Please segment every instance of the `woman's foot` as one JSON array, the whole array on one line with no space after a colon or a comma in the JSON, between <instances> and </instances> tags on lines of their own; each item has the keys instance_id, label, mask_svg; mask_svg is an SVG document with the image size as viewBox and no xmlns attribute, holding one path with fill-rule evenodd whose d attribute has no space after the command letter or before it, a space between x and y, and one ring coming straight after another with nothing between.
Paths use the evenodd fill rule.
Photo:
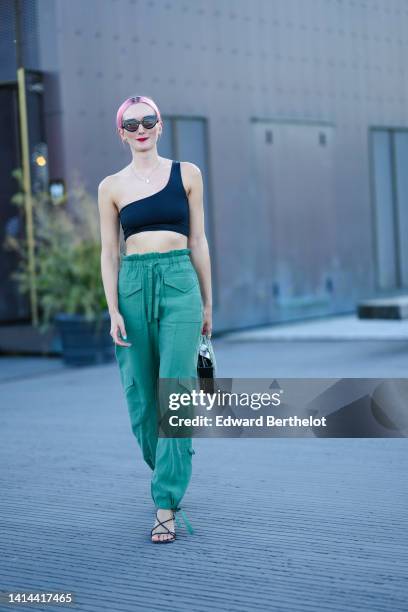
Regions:
<instances>
[{"instance_id":1,"label":"woman's foot","mask_svg":"<svg viewBox=\"0 0 408 612\"><path fill-rule=\"evenodd\" d=\"M170 509L157 509L156 514L156 519L155 524L151 532L151 537L153 542L173 541L176 537L174 525L174 512Z\"/></svg>"}]
</instances>

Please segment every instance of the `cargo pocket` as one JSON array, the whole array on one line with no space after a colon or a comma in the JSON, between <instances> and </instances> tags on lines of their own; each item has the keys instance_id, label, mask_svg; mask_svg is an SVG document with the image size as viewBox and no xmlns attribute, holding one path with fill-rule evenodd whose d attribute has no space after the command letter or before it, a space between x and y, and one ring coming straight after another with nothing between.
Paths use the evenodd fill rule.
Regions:
<instances>
[{"instance_id":1,"label":"cargo pocket","mask_svg":"<svg viewBox=\"0 0 408 612\"><path fill-rule=\"evenodd\" d=\"M198 284L197 279L194 275L190 274L183 273L181 274L174 274L165 278L164 279L164 283L169 286L174 288L179 291L186 292L190 291L192 288Z\"/></svg>"},{"instance_id":2,"label":"cargo pocket","mask_svg":"<svg viewBox=\"0 0 408 612\"><path fill-rule=\"evenodd\" d=\"M199 391L198 379L195 377L179 377L177 379L179 393L184 396L180 406L177 412L178 416L185 419L189 419L193 420L200 412L200 405L197 406L197 403L193 403L192 391ZM182 425L179 426L179 432L181 437L186 438L193 438L196 427L196 424L186 424L185 420ZM190 398L185 397L189 394Z\"/></svg>"},{"instance_id":3,"label":"cargo pocket","mask_svg":"<svg viewBox=\"0 0 408 612\"><path fill-rule=\"evenodd\" d=\"M190 272L174 273L174 272L164 277L164 295L165 305L168 312L166 317L169 322L202 322L203 309L199 282L195 273Z\"/></svg>"},{"instance_id":4,"label":"cargo pocket","mask_svg":"<svg viewBox=\"0 0 408 612\"><path fill-rule=\"evenodd\" d=\"M138 382L130 370L126 369L123 375L123 385L127 403L132 430L137 436L137 429L148 417L148 407L143 400L139 387L139 383Z\"/></svg>"},{"instance_id":5,"label":"cargo pocket","mask_svg":"<svg viewBox=\"0 0 408 612\"><path fill-rule=\"evenodd\" d=\"M127 279L123 280L119 279L118 288L118 305L121 313L127 323L132 327L138 327L142 325L143 319L142 315L143 309L143 302L142 279L139 275L136 279Z\"/></svg>"}]
</instances>

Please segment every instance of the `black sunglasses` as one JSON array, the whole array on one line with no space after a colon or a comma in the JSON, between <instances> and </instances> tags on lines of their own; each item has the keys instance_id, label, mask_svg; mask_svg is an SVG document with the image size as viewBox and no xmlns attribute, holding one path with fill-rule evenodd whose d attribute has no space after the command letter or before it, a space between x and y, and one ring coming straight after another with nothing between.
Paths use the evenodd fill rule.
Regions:
<instances>
[{"instance_id":1,"label":"black sunglasses","mask_svg":"<svg viewBox=\"0 0 408 612\"><path fill-rule=\"evenodd\" d=\"M136 132L138 129L140 124L142 124L144 128L148 129L152 129L156 125L158 121L158 117L155 113L154 115L148 115L142 118L142 120L133 119L127 119L122 121L122 128L130 132Z\"/></svg>"}]
</instances>

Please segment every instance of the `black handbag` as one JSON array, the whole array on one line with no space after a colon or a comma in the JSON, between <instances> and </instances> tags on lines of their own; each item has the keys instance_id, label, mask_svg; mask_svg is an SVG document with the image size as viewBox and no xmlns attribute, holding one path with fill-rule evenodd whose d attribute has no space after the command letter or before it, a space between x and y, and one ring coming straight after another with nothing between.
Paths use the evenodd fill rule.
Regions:
<instances>
[{"instance_id":1,"label":"black handbag","mask_svg":"<svg viewBox=\"0 0 408 612\"><path fill-rule=\"evenodd\" d=\"M216 362L214 350L211 342L211 338L205 334L201 334L199 349L197 368L198 376L200 380L200 385L202 389L208 392L214 392L214 380L216 376Z\"/></svg>"}]
</instances>

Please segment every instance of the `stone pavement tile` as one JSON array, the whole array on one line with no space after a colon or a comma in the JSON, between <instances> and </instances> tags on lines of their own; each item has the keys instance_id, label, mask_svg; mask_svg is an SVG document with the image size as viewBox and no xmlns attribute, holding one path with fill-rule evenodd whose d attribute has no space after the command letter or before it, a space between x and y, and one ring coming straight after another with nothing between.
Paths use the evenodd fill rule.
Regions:
<instances>
[{"instance_id":1,"label":"stone pavement tile","mask_svg":"<svg viewBox=\"0 0 408 612\"><path fill-rule=\"evenodd\" d=\"M78 604L68 609L95 612L214 610L246 611L384 611L403 612L408 597L407 446L404 439L195 439L193 480L182 504L196 532L190 536L182 526L175 543L163 546L150 544L149 533L154 517L149 485L150 473L133 438L115 365L62 372L17 382L6 382L1 387L0 508L1 526L0 583L2 589L50 589L74 591ZM43 606L34 609L61 611L61 606Z\"/></svg>"}]
</instances>

